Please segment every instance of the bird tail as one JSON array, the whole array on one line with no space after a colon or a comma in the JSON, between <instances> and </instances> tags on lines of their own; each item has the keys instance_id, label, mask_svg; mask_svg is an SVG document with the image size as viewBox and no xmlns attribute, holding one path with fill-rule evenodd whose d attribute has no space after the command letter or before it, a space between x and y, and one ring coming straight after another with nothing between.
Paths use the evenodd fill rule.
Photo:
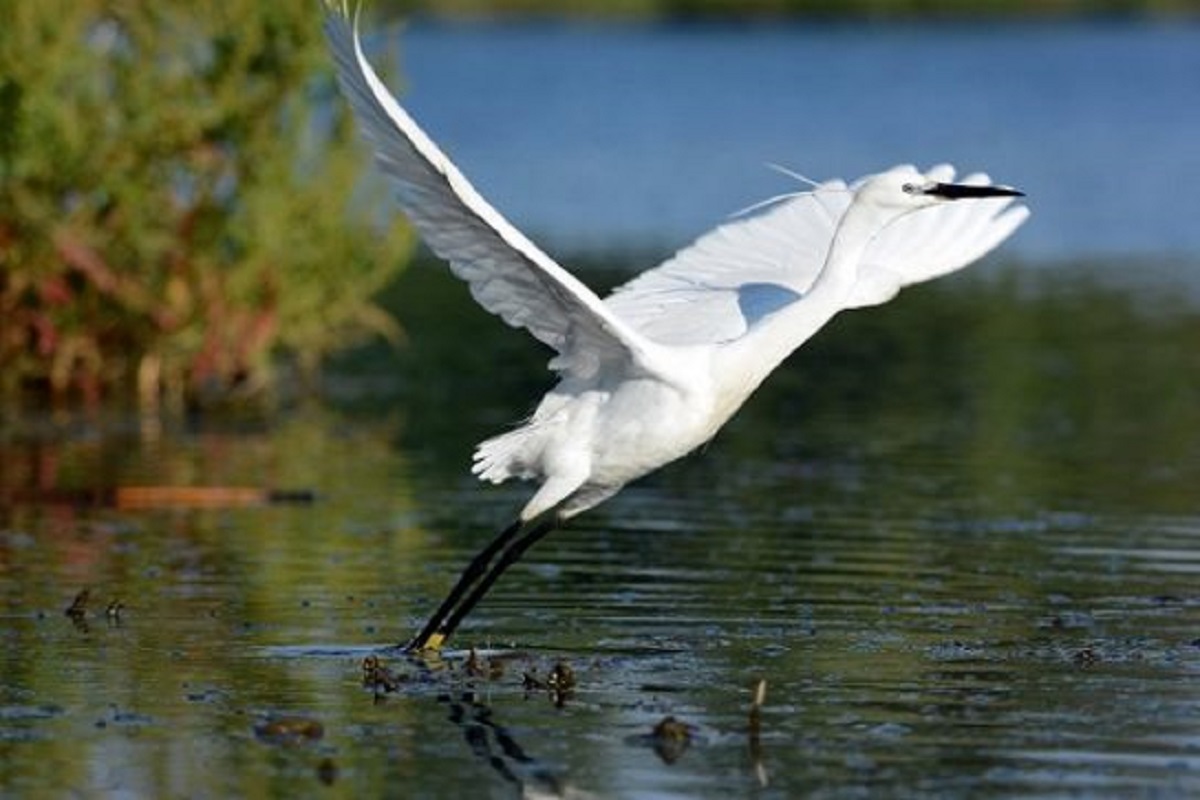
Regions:
<instances>
[{"instance_id":1,"label":"bird tail","mask_svg":"<svg viewBox=\"0 0 1200 800\"><path fill-rule=\"evenodd\" d=\"M500 483L511 478L517 478L526 480L540 477L532 465L537 463L540 446L532 426L526 425L514 430L488 439L480 443L475 450L472 471L479 479L493 483Z\"/></svg>"}]
</instances>

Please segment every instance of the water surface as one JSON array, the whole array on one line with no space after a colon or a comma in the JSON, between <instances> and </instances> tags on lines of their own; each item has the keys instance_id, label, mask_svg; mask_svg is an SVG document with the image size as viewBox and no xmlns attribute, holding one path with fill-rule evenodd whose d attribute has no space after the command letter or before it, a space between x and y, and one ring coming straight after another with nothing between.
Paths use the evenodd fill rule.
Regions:
<instances>
[{"instance_id":1,"label":"water surface","mask_svg":"<svg viewBox=\"0 0 1200 800\"><path fill-rule=\"evenodd\" d=\"M1189 188L1200 184L1200 26L1102 23L1049 25L1012 24L907 26L708 26L436 25L415 23L379 34L372 43L398 55L405 103L488 197L520 226L556 248L622 250L636 246L677 248L738 209L799 186L762 166L774 162L818 179L862 176L906 161L926 166L946 160L970 171L981 169L1030 193L1037 213L1008 250L1036 261L1114 254L1200 255L1200 228Z\"/></svg>"},{"instance_id":2,"label":"water surface","mask_svg":"<svg viewBox=\"0 0 1200 800\"><path fill-rule=\"evenodd\" d=\"M1200 792L1200 597L1197 593L1200 465L1200 307L1194 286L1200 242L1186 187L1198 185L1195 27L602 29L562 27L454 28L416 25L400 38L414 109L513 220L599 262L629 246L660 257L731 211L782 189L759 165L771 159L810 173L857 175L903 159L980 165L1029 191L1035 218L990 264L838 319L774 376L709 447L638 484L537 546L467 622L445 660L416 666L383 649L410 636L471 556L526 500L528 486L478 486L467 473L472 445L520 419L549 382L544 353L473 306L464 288L431 264L412 269L386 299L407 328L407 346L356 351L330 373L324 402L256 414L149 420L116 408L88 416L30 412L0 423L0 796L689 797L1174 797ZM110 489L136 486L269 488L312 491L311 504L119 505ZM569 692L544 686L560 663L575 675ZM748 713L756 682L768 685L756 728ZM363 659L382 654L383 664L363 686ZM651 735L669 717L683 726L674 738ZM586 279L603 286L622 276L593 270Z\"/></svg>"},{"instance_id":3,"label":"water surface","mask_svg":"<svg viewBox=\"0 0 1200 800\"><path fill-rule=\"evenodd\" d=\"M496 674L471 674L460 649L426 671L384 652L397 691L363 688L363 657L409 636L470 556L524 501L524 487L478 487L465 471L471 444L520 415L546 378L528 343L473 308L459 285L432 268L412 271L392 298L410 324L411 345L397 354L365 352L332 387L336 402L271 417L154 425L126 417L35 417L4 433L3 486L27 492L119 485L252 485L315 490L316 503L245 508L122 508L10 502L0 519L3 668L0 684L0 791L7 795L280 796L512 797L519 792L598 797L1175 796L1200 790L1197 676L1200 662L1196 487L1200 481L1200 388L1194 352L1200 314L1181 294L1110 287L1061 270L1049 275L994 263L977 274L920 289L875 312L847 314L792 360L705 451L648 479L538 546L466 623L456 644L496 654ZM566 694L539 688L560 661L572 669L577 684ZM751 687L761 678L769 688L757 737L750 736ZM689 727L685 742L655 741L650 733L669 716ZM75 621L63 613L83 587L92 593Z\"/></svg>"}]
</instances>

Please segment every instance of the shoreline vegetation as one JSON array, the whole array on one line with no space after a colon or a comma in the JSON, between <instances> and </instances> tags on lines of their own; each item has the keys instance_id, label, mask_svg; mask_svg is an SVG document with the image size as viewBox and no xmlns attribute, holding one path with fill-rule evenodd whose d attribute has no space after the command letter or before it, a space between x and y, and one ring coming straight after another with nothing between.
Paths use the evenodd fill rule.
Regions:
<instances>
[{"instance_id":1,"label":"shoreline vegetation","mask_svg":"<svg viewBox=\"0 0 1200 800\"><path fill-rule=\"evenodd\" d=\"M440 19L513 20L525 18L588 19L639 21L712 21L731 22L781 19L847 21L897 21L999 19L1044 20L1092 18L1127 18L1200 17L1200 0L378 0L368 9L385 16L419 16Z\"/></svg>"},{"instance_id":2,"label":"shoreline vegetation","mask_svg":"<svg viewBox=\"0 0 1200 800\"><path fill-rule=\"evenodd\" d=\"M15 4L0 31L0 405L85 405L137 399L143 408L186 407L270 395L286 365L311 376L327 355L371 336L399 337L399 325L373 298L403 269L415 243L397 214L382 220L362 210L384 205L383 183L362 180L370 161L334 84L317 8L307 3L262 3L257 0L166 0L156 3L113 4L102 0L48 0Z\"/></svg>"}]
</instances>

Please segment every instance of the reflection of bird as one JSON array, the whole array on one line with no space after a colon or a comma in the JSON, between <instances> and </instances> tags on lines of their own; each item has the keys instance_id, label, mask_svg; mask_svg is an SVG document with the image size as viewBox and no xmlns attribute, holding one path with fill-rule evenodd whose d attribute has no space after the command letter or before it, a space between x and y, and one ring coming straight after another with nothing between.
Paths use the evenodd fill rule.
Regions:
<instances>
[{"instance_id":1,"label":"reflection of bird","mask_svg":"<svg viewBox=\"0 0 1200 800\"><path fill-rule=\"evenodd\" d=\"M682 456L709 440L778 364L843 309L879 304L892 298L901 287L952 272L976 260L1006 238L1029 215L1025 207L1009 205L1019 191L990 184L982 173L953 184L954 169L942 165L924 173L903 165L848 186L838 180L813 185L812 191L778 198L708 234L660 266L636 278L603 300L528 240L490 206L388 92L367 61L344 8L328 14L326 30L344 90L384 172L395 182L400 205L435 253L444 258L480 304L512 326L523 327L558 353L549 365L560 377L524 425L481 443L475 454L474 474L493 483L521 477L541 484L515 521L474 559L448 597L408 647L436 650L507 567L557 523L598 504L630 482Z\"/></svg>"}]
</instances>

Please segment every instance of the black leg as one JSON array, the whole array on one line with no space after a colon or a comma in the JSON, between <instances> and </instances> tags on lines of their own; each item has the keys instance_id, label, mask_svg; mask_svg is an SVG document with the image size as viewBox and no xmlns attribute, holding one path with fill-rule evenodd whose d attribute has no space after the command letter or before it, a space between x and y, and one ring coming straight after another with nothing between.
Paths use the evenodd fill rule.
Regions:
<instances>
[{"instance_id":1,"label":"black leg","mask_svg":"<svg viewBox=\"0 0 1200 800\"><path fill-rule=\"evenodd\" d=\"M456 604L478 579L484 575L492 559L519 533L524 523L519 519L498 534L486 548L479 552L466 568L457 582L445 599L416 636L403 648L408 651L417 652L427 648ZM432 649L440 647L440 638Z\"/></svg>"},{"instance_id":2,"label":"black leg","mask_svg":"<svg viewBox=\"0 0 1200 800\"><path fill-rule=\"evenodd\" d=\"M501 556L495 565L491 567L466 598L445 621L437 632L443 640L450 637L462 621L478 603L502 574L513 564L519 560L526 550L545 536L556 527L556 518L552 517L538 524L514 542Z\"/></svg>"}]
</instances>

